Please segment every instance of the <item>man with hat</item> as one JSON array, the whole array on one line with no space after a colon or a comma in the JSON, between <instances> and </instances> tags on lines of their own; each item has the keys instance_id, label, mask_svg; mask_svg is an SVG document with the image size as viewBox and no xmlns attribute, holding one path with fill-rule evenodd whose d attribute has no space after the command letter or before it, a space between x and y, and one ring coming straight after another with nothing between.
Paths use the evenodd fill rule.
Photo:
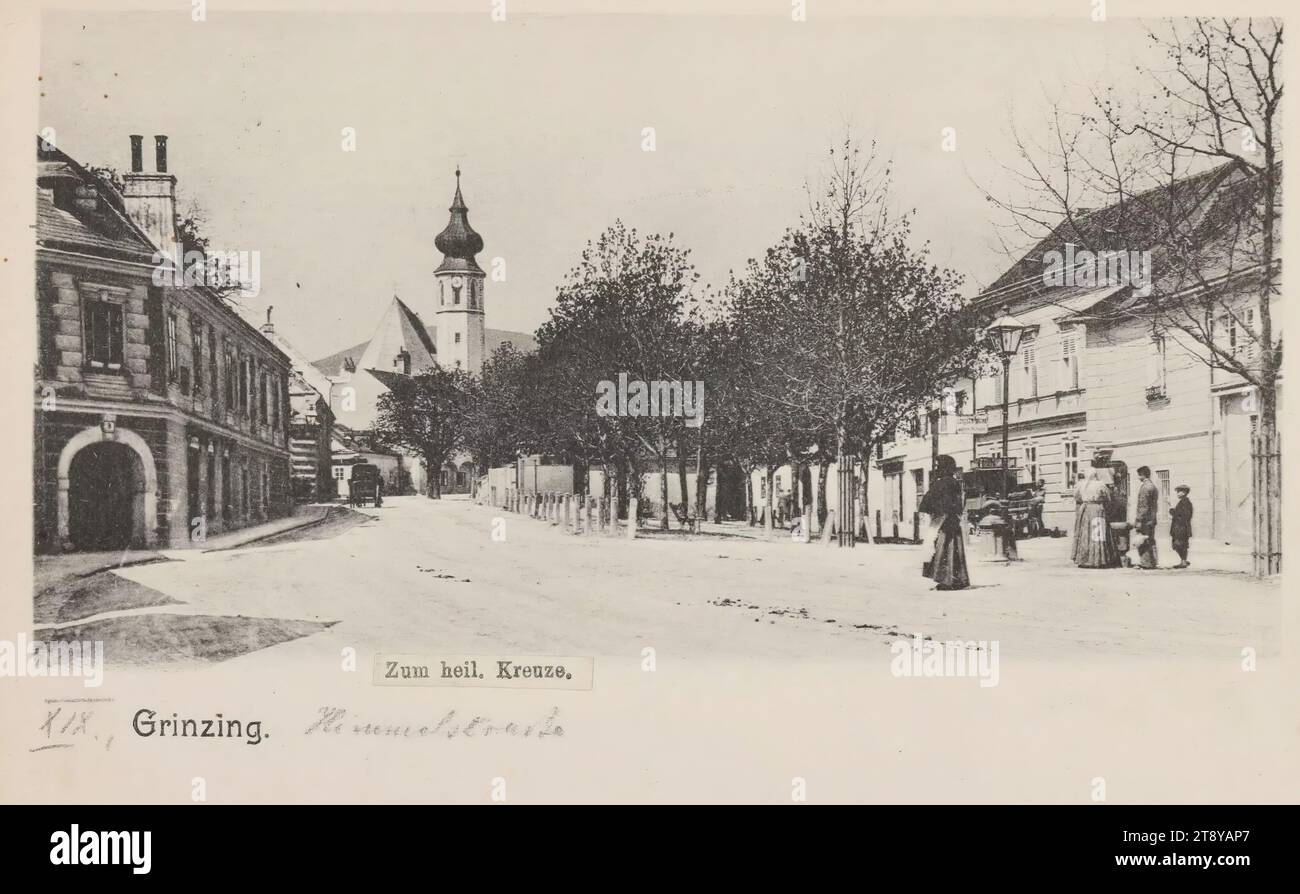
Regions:
<instances>
[{"instance_id":1,"label":"man with hat","mask_svg":"<svg viewBox=\"0 0 1300 894\"><path fill-rule=\"evenodd\" d=\"M1136 530L1144 538L1138 546L1139 563L1136 567L1143 569L1153 569L1158 567L1155 537L1159 499L1159 491L1150 478L1151 470L1145 465L1138 468L1137 473L1141 482L1137 495L1135 525Z\"/></svg>"},{"instance_id":2,"label":"man with hat","mask_svg":"<svg viewBox=\"0 0 1300 894\"><path fill-rule=\"evenodd\" d=\"M1174 568L1186 568L1190 564L1187 559L1192 532L1191 525L1193 514L1193 507L1189 499L1190 488L1185 485L1180 485L1174 489L1178 496L1177 503L1170 510L1171 518L1170 534L1174 551L1178 554L1180 561Z\"/></svg>"}]
</instances>

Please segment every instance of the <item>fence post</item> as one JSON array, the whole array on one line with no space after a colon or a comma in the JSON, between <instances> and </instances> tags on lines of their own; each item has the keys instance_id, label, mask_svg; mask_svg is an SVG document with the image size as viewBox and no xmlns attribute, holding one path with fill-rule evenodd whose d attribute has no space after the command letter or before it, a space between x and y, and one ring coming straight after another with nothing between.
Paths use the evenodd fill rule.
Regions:
<instances>
[{"instance_id":1,"label":"fence post","mask_svg":"<svg viewBox=\"0 0 1300 894\"><path fill-rule=\"evenodd\" d=\"M881 537L881 510L877 509L875 513L875 536L878 541Z\"/></svg>"}]
</instances>

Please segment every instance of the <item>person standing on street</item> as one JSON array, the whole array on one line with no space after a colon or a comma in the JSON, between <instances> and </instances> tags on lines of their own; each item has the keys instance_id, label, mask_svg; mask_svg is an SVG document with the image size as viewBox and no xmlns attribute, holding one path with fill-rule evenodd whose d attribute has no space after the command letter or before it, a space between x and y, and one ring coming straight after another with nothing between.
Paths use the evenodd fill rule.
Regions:
<instances>
[{"instance_id":1,"label":"person standing on street","mask_svg":"<svg viewBox=\"0 0 1300 894\"><path fill-rule=\"evenodd\" d=\"M1158 567L1158 562L1155 538L1159 500L1159 491L1150 478L1150 468L1144 465L1136 471L1141 482L1137 496L1135 528L1144 539L1138 548L1140 562L1136 567L1143 569L1154 569Z\"/></svg>"},{"instance_id":2,"label":"person standing on street","mask_svg":"<svg viewBox=\"0 0 1300 894\"><path fill-rule=\"evenodd\" d=\"M963 589L970 586L962 533L962 518L964 507L961 484L955 479L956 463L950 455L940 455L937 460L932 486L923 497L919 509L929 517L936 528L932 558L924 566L923 575L934 580L938 590L950 590Z\"/></svg>"},{"instance_id":3,"label":"person standing on street","mask_svg":"<svg viewBox=\"0 0 1300 894\"><path fill-rule=\"evenodd\" d=\"M1170 533L1173 548L1180 558L1180 563L1173 567L1184 568L1189 567L1188 555L1192 529L1193 506L1189 498L1190 488L1185 485L1181 485L1174 489L1178 496L1178 500L1175 506L1170 509L1171 520Z\"/></svg>"},{"instance_id":4,"label":"person standing on street","mask_svg":"<svg viewBox=\"0 0 1300 894\"><path fill-rule=\"evenodd\" d=\"M1110 505L1114 498L1112 490L1103 478L1100 470L1094 468L1079 494L1082 510L1077 523L1079 530L1076 534L1073 560L1079 568L1115 568L1122 564L1108 520Z\"/></svg>"}]
</instances>

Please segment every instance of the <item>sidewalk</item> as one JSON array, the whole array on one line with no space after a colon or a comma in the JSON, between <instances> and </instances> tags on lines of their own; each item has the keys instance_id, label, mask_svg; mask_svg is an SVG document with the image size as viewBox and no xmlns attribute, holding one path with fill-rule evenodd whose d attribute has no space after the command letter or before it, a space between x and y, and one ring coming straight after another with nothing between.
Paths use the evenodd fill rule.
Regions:
<instances>
[{"instance_id":1,"label":"sidewalk","mask_svg":"<svg viewBox=\"0 0 1300 894\"><path fill-rule=\"evenodd\" d=\"M770 535L761 524L750 526L743 521L705 522L697 535L678 528L675 520L668 533L659 531L656 521L642 522L638 537L649 539L724 539L752 541L757 543L790 542L792 538L788 527L776 526ZM1204 571L1251 574L1253 570L1251 547L1224 543L1206 538L1200 539L1192 538L1189 555L1190 566L1184 573ZM1070 566L1071 538L1036 537L1018 541L1022 557L1063 566ZM1157 555L1160 569L1171 569L1179 561L1167 536L1157 535ZM930 548L923 544L893 543L871 544L859 541L856 549L913 550L920 556ZM967 554L972 560L984 558L990 547L988 537L966 536L965 543ZM820 545L821 532L813 532L809 545ZM1137 549L1131 549L1128 554L1136 565Z\"/></svg>"},{"instance_id":2,"label":"sidewalk","mask_svg":"<svg viewBox=\"0 0 1300 894\"><path fill-rule=\"evenodd\" d=\"M332 504L310 504L296 507L293 515L210 537L204 541L185 548L164 550L160 551L165 557L181 559L193 551L208 552L233 549L276 535L324 521L335 506Z\"/></svg>"},{"instance_id":3,"label":"sidewalk","mask_svg":"<svg viewBox=\"0 0 1300 894\"><path fill-rule=\"evenodd\" d=\"M72 553L57 555L38 555L34 557L34 569L33 592L38 593L64 584L72 579L83 578L104 570L154 562L167 561L167 557L160 552L145 550Z\"/></svg>"},{"instance_id":4,"label":"sidewalk","mask_svg":"<svg viewBox=\"0 0 1300 894\"><path fill-rule=\"evenodd\" d=\"M219 535L185 548L96 552L75 552L56 555L38 555L34 557L33 593L39 593L72 580L87 577L102 571L149 563L184 559L198 553L232 549L272 536L324 521L333 507L331 504L312 504L298 507L293 515Z\"/></svg>"}]
</instances>

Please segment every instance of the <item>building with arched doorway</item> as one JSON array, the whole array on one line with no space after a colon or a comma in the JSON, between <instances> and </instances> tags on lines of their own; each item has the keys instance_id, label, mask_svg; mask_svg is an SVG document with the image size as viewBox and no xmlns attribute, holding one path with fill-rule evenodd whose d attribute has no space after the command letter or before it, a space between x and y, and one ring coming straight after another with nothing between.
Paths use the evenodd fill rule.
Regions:
<instances>
[{"instance_id":1,"label":"building with arched doorway","mask_svg":"<svg viewBox=\"0 0 1300 894\"><path fill-rule=\"evenodd\" d=\"M35 385L34 546L38 552L90 551L191 545L209 536L290 513L289 359L202 280L174 273L183 258L175 222L175 177L166 171L166 137L158 136L155 172L143 172L141 138L132 136L132 165L119 187L91 173L62 152L38 139L36 289L39 343Z\"/></svg>"}]
</instances>

